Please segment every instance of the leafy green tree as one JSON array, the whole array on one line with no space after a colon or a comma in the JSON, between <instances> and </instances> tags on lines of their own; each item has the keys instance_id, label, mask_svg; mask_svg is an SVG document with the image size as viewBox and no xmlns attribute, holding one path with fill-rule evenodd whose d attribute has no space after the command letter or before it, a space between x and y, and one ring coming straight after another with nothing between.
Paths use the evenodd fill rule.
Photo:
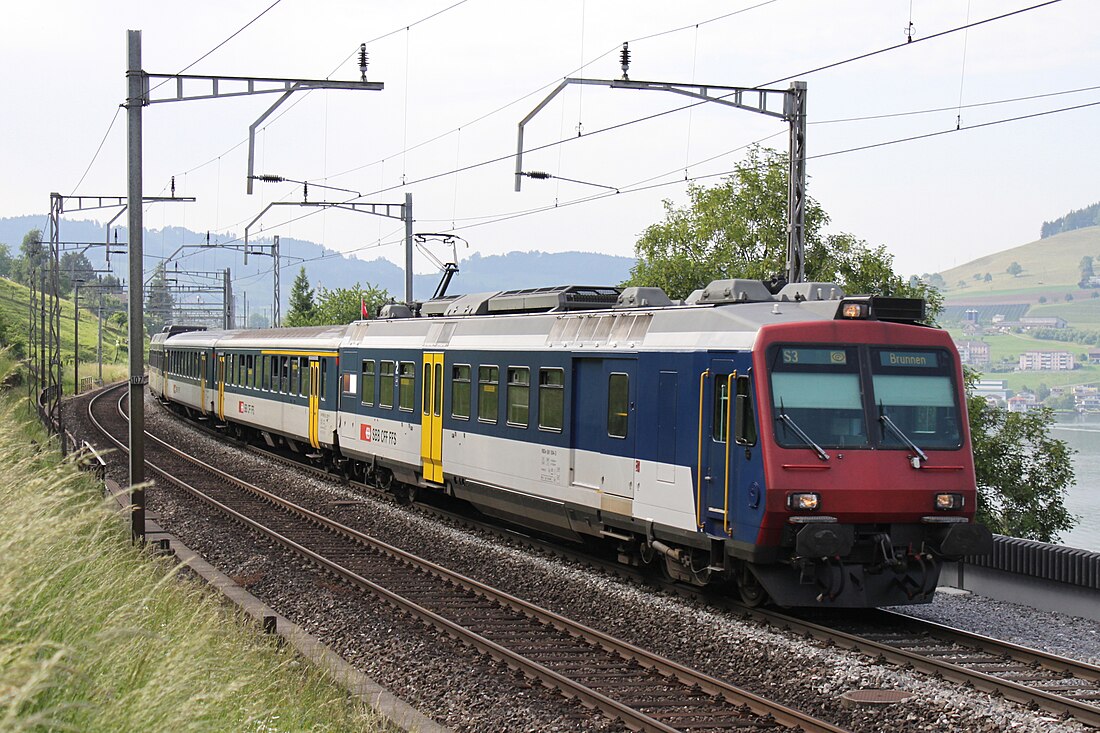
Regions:
<instances>
[{"instance_id":1,"label":"leafy green tree","mask_svg":"<svg viewBox=\"0 0 1100 733\"><path fill-rule=\"evenodd\" d=\"M364 287L357 282L352 288L337 288L332 290L321 288L318 293L313 325L341 325L362 319L361 303L366 307L368 314L377 315L379 308L388 301L389 295L386 290L377 288L368 283Z\"/></svg>"},{"instance_id":2,"label":"leafy green tree","mask_svg":"<svg viewBox=\"0 0 1100 733\"><path fill-rule=\"evenodd\" d=\"M636 264L626 285L659 286L672 298L681 299L715 279L734 278L763 280L784 272L787 246L787 156L773 150L754 147L731 176L712 188L688 184L689 206L679 208L665 200L665 221L647 227L635 245ZM830 219L815 199L807 198L805 213L806 252L805 265L808 280L835 282L848 292L896 295L929 295L934 301L939 297L923 284L915 288L893 273L893 257L881 246L874 248L850 234L823 234Z\"/></svg>"},{"instance_id":3,"label":"leafy green tree","mask_svg":"<svg viewBox=\"0 0 1100 733\"><path fill-rule=\"evenodd\" d=\"M60 256L59 266L59 273L61 292L64 297L73 292L73 286L76 281L81 281L81 285L94 283L96 277L95 268L83 252L66 252Z\"/></svg>"},{"instance_id":4,"label":"leafy green tree","mask_svg":"<svg viewBox=\"0 0 1100 733\"><path fill-rule=\"evenodd\" d=\"M148 286L144 310L144 322L147 333L151 335L161 331L165 325L169 323L174 306L174 299L168 287L163 262L158 264L151 278Z\"/></svg>"},{"instance_id":5,"label":"leafy green tree","mask_svg":"<svg viewBox=\"0 0 1100 733\"><path fill-rule=\"evenodd\" d=\"M1066 491L1075 479L1071 458L1073 452L1065 442L1050 436L1054 420L1053 411L1046 407L1024 412L1010 412L1005 408L988 404L984 398L969 392L968 405L979 499L977 510L978 519L996 533L1048 542L1057 542L1061 532L1072 528L1078 519L1065 507ZM968 388L973 388L974 374L968 374Z\"/></svg>"},{"instance_id":6,"label":"leafy green tree","mask_svg":"<svg viewBox=\"0 0 1100 733\"><path fill-rule=\"evenodd\" d=\"M11 255L10 249L7 244L0 244L0 277L11 278L14 261Z\"/></svg>"},{"instance_id":7,"label":"leafy green tree","mask_svg":"<svg viewBox=\"0 0 1100 733\"><path fill-rule=\"evenodd\" d=\"M1006 273L1016 278L1023 270L1022 266L1016 261L1013 261L1006 269Z\"/></svg>"},{"instance_id":8,"label":"leafy green tree","mask_svg":"<svg viewBox=\"0 0 1100 733\"><path fill-rule=\"evenodd\" d=\"M253 329L264 329L269 327L270 323L269 318L265 314L254 312L249 315L247 320L248 328Z\"/></svg>"},{"instance_id":9,"label":"leafy green tree","mask_svg":"<svg viewBox=\"0 0 1100 733\"><path fill-rule=\"evenodd\" d=\"M43 244L41 230L32 229L24 237L20 249L20 257L13 263L12 272L12 279L25 285L29 285L32 275L36 272L40 273L49 255L47 247Z\"/></svg>"},{"instance_id":10,"label":"leafy green tree","mask_svg":"<svg viewBox=\"0 0 1100 733\"><path fill-rule=\"evenodd\" d=\"M283 325L290 327L313 325L315 308L314 293L309 283L304 266L302 266L293 283L290 296L289 309Z\"/></svg>"},{"instance_id":11,"label":"leafy green tree","mask_svg":"<svg viewBox=\"0 0 1100 733\"><path fill-rule=\"evenodd\" d=\"M986 272L984 276L984 281L988 283L989 282L991 282L993 278L992 277L991 273L987 272Z\"/></svg>"}]
</instances>

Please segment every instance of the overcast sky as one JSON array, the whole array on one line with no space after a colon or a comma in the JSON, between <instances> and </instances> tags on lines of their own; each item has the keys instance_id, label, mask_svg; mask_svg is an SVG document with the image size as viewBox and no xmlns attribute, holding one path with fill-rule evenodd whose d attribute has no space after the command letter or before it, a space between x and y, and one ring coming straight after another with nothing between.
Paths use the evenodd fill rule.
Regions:
<instances>
[{"instance_id":1,"label":"overcast sky","mask_svg":"<svg viewBox=\"0 0 1100 733\"><path fill-rule=\"evenodd\" d=\"M0 217L46 213L51 192L124 196L126 30L142 29L144 71L160 75L180 72L262 13L258 19L187 72L210 75L358 79L357 45L368 41L370 81L383 82L386 90L298 93L273 114L257 138L256 171L311 182L310 200L347 199L355 194L318 188L322 184L357 191L368 202L400 202L412 192L417 231L456 231L478 252L583 250L630 256L640 231L663 217L662 199L684 203L687 177L712 185L757 142L786 152L785 122L711 103L600 133L602 129L684 106L691 100L669 93L572 86L527 125L526 144L524 167L621 191L558 180L524 182L522 193L513 192L517 124L565 77L619 78L619 47L630 40L631 79L783 89L795 78L808 83L809 192L833 218L829 227L887 247L902 274L937 271L1038 238L1040 223L1100 200L1100 2L1065 0L938 38L926 37L1042 2L1023 0L631 0L366 2L273 0L193 0L183 3L68 0L5 2L0 80L4 110L0 140ZM197 203L149 206L146 228L173 226L238 235L268 202L301 200L300 185L258 183L254 196L245 195L247 129L276 98L266 96L153 105L144 110L145 195L166 195L174 174L177 195L198 197ZM279 207L262 218L263 234L311 239L339 251L403 261L400 222L360 214ZM913 44L821 71L812 70L905 42L911 21ZM1091 106L998 124L990 123L1083 105ZM416 270L427 273L433 266L418 254ZM154 236L146 244L148 254L162 254ZM73 218L110 218L97 212Z\"/></svg>"}]
</instances>

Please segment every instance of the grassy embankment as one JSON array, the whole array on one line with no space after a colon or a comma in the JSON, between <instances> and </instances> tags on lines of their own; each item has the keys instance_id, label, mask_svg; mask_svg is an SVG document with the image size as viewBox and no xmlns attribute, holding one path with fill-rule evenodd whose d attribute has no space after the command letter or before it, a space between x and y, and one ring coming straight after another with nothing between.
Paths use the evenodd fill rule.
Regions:
<instances>
[{"instance_id":1,"label":"grassy embankment","mask_svg":"<svg viewBox=\"0 0 1100 733\"><path fill-rule=\"evenodd\" d=\"M0 278L0 318L10 324L11 329L21 334L24 345L28 336L28 288L5 278ZM106 383L126 377L128 353L127 348L128 336L126 329L104 322L102 343L103 378ZM83 307L85 299L82 295L78 334L80 343L79 366L80 377L98 377L99 370L98 353L98 320L95 313ZM73 301L61 299L60 330L59 336L62 359L63 394L73 395L73 340L74 334ZM41 329L41 321L36 327Z\"/></svg>"},{"instance_id":2,"label":"grassy embankment","mask_svg":"<svg viewBox=\"0 0 1100 733\"><path fill-rule=\"evenodd\" d=\"M22 409L9 395L0 406L0 626L0 731L62 730L79 731L303 731L381 730L375 715L349 699L346 693L290 651L283 649L201 582L182 578L171 562L132 547L127 526L107 505L96 482L69 465L59 465L56 451L29 449L46 441L37 428L17 416Z\"/></svg>"}]
</instances>

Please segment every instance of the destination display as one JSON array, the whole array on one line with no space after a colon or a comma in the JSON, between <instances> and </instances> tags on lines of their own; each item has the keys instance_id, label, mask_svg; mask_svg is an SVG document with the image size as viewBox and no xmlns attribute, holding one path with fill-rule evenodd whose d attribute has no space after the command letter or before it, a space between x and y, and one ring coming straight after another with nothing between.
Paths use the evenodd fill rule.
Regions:
<instances>
[{"instance_id":1,"label":"destination display","mask_svg":"<svg viewBox=\"0 0 1100 733\"><path fill-rule=\"evenodd\" d=\"M889 367L928 368L935 368L939 367L938 352L930 351L892 351L878 351L881 366Z\"/></svg>"},{"instance_id":2,"label":"destination display","mask_svg":"<svg viewBox=\"0 0 1100 733\"><path fill-rule=\"evenodd\" d=\"M847 352L843 350L808 348L782 348L781 353L782 364L798 365L847 365Z\"/></svg>"}]
</instances>

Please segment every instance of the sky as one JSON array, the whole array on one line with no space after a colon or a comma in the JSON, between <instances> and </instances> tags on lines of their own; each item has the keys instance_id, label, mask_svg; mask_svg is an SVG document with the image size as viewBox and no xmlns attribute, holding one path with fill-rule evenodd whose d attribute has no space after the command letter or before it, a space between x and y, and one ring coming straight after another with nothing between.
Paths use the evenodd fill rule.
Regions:
<instances>
[{"instance_id":1,"label":"sky","mask_svg":"<svg viewBox=\"0 0 1100 733\"><path fill-rule=\"evenodd\" d=\"M149 73L359 80L358 44L368 43L368 81L384 83L384 90L296 92L256 133L256 172L310 182L309 199L399 204L411 192L416 232L453 232L462 238L457 254L583 250L632 257L639 233L664 217L663 201L684 205L688 180L713 186L757 143L787 152L787 124L781 120L712 103L683 109L691 100L671 93L572 85L541 110L526 127L524 169L549 172L557 179L524 181L521 193L513 191L517 126L565 77L620 78L619 47L630 41L632 80L785 89L793 79L808 83L808 191L832 217L827 231L848 233L891 252L902 275L940 271L1038 238L1041 223L1100 200L1100 2L1063 0L1025 11L1044 0L561 0L452 0L414 1L192 0L187 3L111 0L3 1L6 31L0 50L0 217L47 213L50 193L121 196L126 193L126 31L142 30L143 69ZM181 226L231 240L270 203L302 201L299 183L257 183L253 196L245 193L248 127L275 101L276 95L154 104L143 109L145 196L167 196L174 175L177 196L196 196L196 203L148 205L146 228ZM267 211L251 233L308 239L356 257L404 262L402 222L360 213L285 206ZM944 32L1017 10L1024 12L956 32ZM434 264L417 252L415 271L432 272ZM106 222L115 212L68 213ZM150 237L146 254L165 256ZM428 245L445 260L450 248Z\"/></svg>"}]
</instances>

